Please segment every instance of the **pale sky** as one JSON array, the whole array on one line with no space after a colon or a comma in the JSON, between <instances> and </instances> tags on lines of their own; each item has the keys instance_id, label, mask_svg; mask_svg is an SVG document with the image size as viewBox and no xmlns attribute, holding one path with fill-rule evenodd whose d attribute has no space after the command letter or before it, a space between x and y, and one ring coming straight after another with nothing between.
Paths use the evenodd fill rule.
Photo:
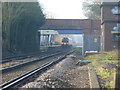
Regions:
<instances>
[{"instance_id":1,"label":"pale sky","mask_svg":"<svg viewBox=\"0 0 120 90\"><path fill-rule=\"evenodd\" d=\"M44 11L44 12L47 16L47 18L62 19L83 19L87 18L83 15L82 6L82 1L84 0L39 0L40 3Z\"/></svg>"}]
</instances>

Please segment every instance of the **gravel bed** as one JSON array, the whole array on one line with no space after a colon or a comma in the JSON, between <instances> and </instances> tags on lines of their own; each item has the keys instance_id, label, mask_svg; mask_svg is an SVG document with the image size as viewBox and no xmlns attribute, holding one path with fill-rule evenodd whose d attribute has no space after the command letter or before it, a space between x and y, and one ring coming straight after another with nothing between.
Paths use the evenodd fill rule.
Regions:
<instances>
[{"instance_id":1,"label":"gravel bed","mask_svg":"<svg viewBox=\"0 0 120 90\"><path fill-rule=\"evenodd\" d=\"M42 60L28 64L18 68L14 68L12 69L8 72L2 73L2 83L3 83L14 78L23 74L29 71L39 67L44 64L48 62L48 61L52 61L57 58L61 56L64 56L62 55L57 55L53 57L52 57Z\"/></svg>"},{"instance_id":2,"label":"gravel bed","mask_svg":"<svg viewBox=\"0 0 120 90\"><path fill-rule=\"evenodd\" d=\"M26 84L25 84L19 87L22 88L90 88L89 82L88 67L87 65L81 66L77 66L76 64L79 60L82 57L78 55L77 56L74 54L70 55L68 55L66 59L63 60L45 72L37 76L36 77L38 78L34 79L32 77L30 81L26 81Z\"/></svg>"}]
</instances>

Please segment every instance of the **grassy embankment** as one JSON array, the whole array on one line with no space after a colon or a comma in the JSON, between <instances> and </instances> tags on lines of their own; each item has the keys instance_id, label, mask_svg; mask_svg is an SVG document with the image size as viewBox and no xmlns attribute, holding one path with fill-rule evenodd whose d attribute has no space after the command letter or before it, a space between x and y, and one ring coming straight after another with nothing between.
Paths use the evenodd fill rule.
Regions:
<instances>
[{"instance_id":1,"label":"grassy embankment","mask_svg":"<svg viewBox=\"0 0 120 90\"><path fill-rule=\"evenodd\" d=\"M107 52L103 52L100 54L91 55L84 58L86 60L92 60L92 64L95 68L96 72L98 76L98 79L100 83L101 88L114 88L115 86L115 79L116 71L116 67L119 66L118 63L118 59L120 59L120 57L118 55L118 50L114 50L116 51Z\"/></svg>"},{"instance_id":2,"label":"grassy embankment","mask_svg":"<svg viewBox=\"0 0 120 90\"><path fill-rule=\"evenodd\" d=\"M77 54L82 55L82 48L81 47L77 47L73 49L75 50Z\"/></svg>"}]
</instances>

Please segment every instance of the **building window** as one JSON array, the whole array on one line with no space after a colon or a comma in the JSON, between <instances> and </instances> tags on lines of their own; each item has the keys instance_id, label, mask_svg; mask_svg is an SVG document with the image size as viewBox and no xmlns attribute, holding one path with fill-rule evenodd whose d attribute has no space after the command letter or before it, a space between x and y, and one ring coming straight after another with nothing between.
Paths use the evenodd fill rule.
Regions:
<instances>
[{"instance_id":1,"label":"building window","mask_svg":"<svg viewBox=\"0 0 120 90\"><path fill-rule=\"evenodd\" d=\"M111 9L111 12L114 14L120 14L120 8L117 6L115 6L115 7Z\"/></svg>"},{"instance_id":2,"label":"building window","mask_svg":"<svg viewBox=\"0 0 120 90\"><path fill-rule=\"evenodd\" d=\"M120 33L118 34L113 34L113 39L111 40L116 41L120 41Z\"/></svg>"},{"instance_id":3,"label":"building window","mask_svg":"<svg viewBox=\"0 0 120 90\"><path fill-rule=\"evenodd\" d=\"M116 23L118 24L114 27L113 27L112 31L120 31L120 23Z\"/></svg>"}]
</instances>

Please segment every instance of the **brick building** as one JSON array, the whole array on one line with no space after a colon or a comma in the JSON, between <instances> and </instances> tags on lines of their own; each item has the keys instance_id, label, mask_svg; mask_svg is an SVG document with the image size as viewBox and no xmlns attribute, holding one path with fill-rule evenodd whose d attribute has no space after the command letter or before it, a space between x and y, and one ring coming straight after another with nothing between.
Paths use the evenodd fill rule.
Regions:
<instances>
[{"instance_id":1,"label":"brick building","mask_svg":"<svg viewBox=\"0 0 120 90\"><path fill-rule=\"evenodd\" d=\"M102 28L101 37L101 50L104 51L110 51L114 49L118 49L119 48L120 36L120 17L119 19L120 15L120 7L119 5L120 3L114 2L103 2L101 6L101 30Z\"/></svg>"}]
</instances>

